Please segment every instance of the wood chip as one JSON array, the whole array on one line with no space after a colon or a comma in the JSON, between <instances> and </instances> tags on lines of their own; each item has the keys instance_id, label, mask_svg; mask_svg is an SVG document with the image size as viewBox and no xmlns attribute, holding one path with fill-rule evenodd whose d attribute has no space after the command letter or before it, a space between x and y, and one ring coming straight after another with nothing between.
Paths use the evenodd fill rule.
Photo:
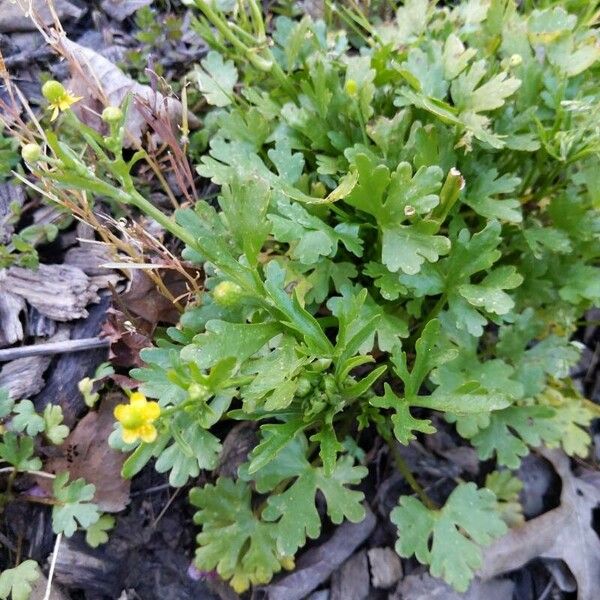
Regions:
<instances>
[{"instance_id":1,"label":"wood chip","mask_svg":"<svg viewBox=\"0 0 600 600\"><path fill-rule=\"evenodd\" d=\"M365 505L366 515L364 520L358 523L345 522L336 529L332 537L318 547L310 549L299 558L296 570L275 583L256 589L252 596L252 600L301 600L330 577L333 571L339 567L369 536L375 528L376 519L369 507Z\"/></svg>"},{"instance_id":2,"label":"wood chip","mask_svg":"<svg viewBox=\"0 0 600 600\"><path fill-rule=\"evenodd\" d=\"M374 588L386 589L392 587L402 576L402 565L399 556L392 548L386 547L370 548L368 552L369 563L371 572L371 582Z\"/></svg>"},{"instance_id":3,"label":"wood chip","mask_svg":"<svg viewBox=\"0 0 600 600\"><path fill-rule=\"evenodd\" d=\"M42 337L47 338L55 334L57 327L57 322L42 314L34 307L30 306L29 308L26 326L26 335L30 337Z\"/></svg>"},{"instance_id":4,"label":"wood chip","mask_svg":"<svg viewBox=\"0 0 600 600\"><path fill-rule=\"evenodd\" d=\"M0 183L0 244L5 244L9 242L14 229L12 221L13 212L11 205L21 207L25 199L25 194L21 186L16 186L9 182Z\"/></svg>"},{"instance_id":5,"label":"wood chip","mask_svg":"<svg viewBox=\"0 0 600 600\"><path fill-rule=\"evenodd\" d=\"M46 590L48 581L46 576L41 572L39 578L34 583L28 600L70 600L70 597L58 586L54 582L51 584L51 588L49 596L46 596ZM60 553L60 546L59 548L59 555Z\"/></svg>"},{"instance_id":6,"label":"wood chip","mask_svg":"<svg viewBox=\"0 0 600 600\"><path fill-rule=\"evenodd\" d=\"M338 571L334 572L331 579L330 600L365 600L369 595L370 588L368 563L366 551L362 550L348 559Z\"/></svg>"},{"instance_id":7,"label":"wood chip","mask_svg":"<svg viewBox=\"0 0 600 600\"><path fill-rule=\"evenodd\" d=\"M51 361L51 357L28 357L19 359L6 363L0 370L0 388L6 389L12 399L17 400L35 395L44 387L44 380L43 375Z\"/></svg>"},{"instance_id":8,"label":"wood chip","mask_svg":"<svg viewBox=\"0 0 600 600\"><path fill-rule=\"evenodd\" d=\"M0 347L10 346L23 339L24 334L23 327L20 317L21 313L26 309L25 301L20 297L6 291L0 294Z\"/></svg>"},{"instance_id":9,"label":"wood chip","mask_svg":"<svg viewBox=\"0 0 600 600\"><path fill-rule=\"evenodd\" d=\"M84 243L69 249L65 254L64 264L77 267L89 276L105 275L110 271L102 265L113 260L110 250L106 245L94 243Z\"/></svg>"},{"instance_id":10,"label":"wood chip","mask_svg":"<svg viewBox=\"0 0 600 600\"><path fill-rule=\"evenodd\" d=\"M66 265L48 265L40 264L37 270L31 270L19 267L12 267L0 273L0 294L10 292L22 297L42 314L57 321L66 321L86 317L88 313L85 307L92 302L98 302L97 287L81 269Z\"/></svg>"},{"instance_id":11,"label":"wood chip","mask_svg":"<svg viewBox=\"0 0 600 600\"><path fill-rule=\"evenodd\" d=\"M106 556L102 549L91 549L85 542L82 537L74 537L70 539L63 538L57 558L55 576L56 581L68 589L78 589L85 588L87 597L91 596L90 592L96 592L100 597L118 598L122 589L123 571L125 557L123 556L121 561L117 561L112 557Z\"/></svg>"},{"instance_id":12,"label":"wood chip","mask_svg":"<svg viewBox=\"0 0 600 600\"><path fill-rule=\"evenodd\" d=\"M117 272L102 266L114 259L110 251L105 244L88 243L84 243L71 248L66 252L63 263L67 265L78 267L85 273L96 286L99 289L114 287L124 278Z\"/></svg>"},{"instance_id":13,"label":"wood chip","mask_svg":"<svg viewBox=\"0 0 600 600\"><path fill-rule=\"evenodd\" d=\"M43 376L52 359L52 356L33 356L14 360L4 364L0 370L0 387L8 390L10 397L16 400L31 397L38 393L44 388L45 382ZM60 341L68 338L68 331L65 329L61 329L52 337L53 341Z\"/></svg>"}]
</instances>

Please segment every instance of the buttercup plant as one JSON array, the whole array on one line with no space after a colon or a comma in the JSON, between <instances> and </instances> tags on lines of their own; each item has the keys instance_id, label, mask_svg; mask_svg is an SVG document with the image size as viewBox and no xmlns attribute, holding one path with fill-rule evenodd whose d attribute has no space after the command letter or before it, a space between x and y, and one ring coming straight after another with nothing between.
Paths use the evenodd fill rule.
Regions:
<instances>
[{"instance_id":1,"label":"buttercup plant","mask_svg":"<svg viewBox=\"0 0 600 600\"><path fill-rule=\"evenodd\" d=\"M491 477L488 488L461 480L441 506L428 497L402 461L395 446L435 432L429 411L439 411L481 458L515 470L530 448L543 444L585 457L590 440L586 429L597 410L568 380L581 350L570 338L587 309L600 301L599 244L598 33L591 27L597 2L570 1L571 15L558 2L540 2L537 10L520 10L513 0L478 0L441 8L426 0L409 0L398 9L395 22L383 23L340 9L350 32L309 19L277 18L270 34L255 1L229 14L213 3L196 0L198 29L214 49L190 75L212 109L195 148L210 140L206 153L196 156L198 173L221 187L217 205L202 199L168 217L142 196L133 184L138 152L127 162L121 153L127 105L105 115L111 132L105 137L82 125L79 130L90 149L84 160L49 130L48 153L29 166L43 180L137 207L186 244L184 258L205 267L205 289L163 340L141 353L146 365L130 374L142 383L138 398L156 398L156 409L132 420L120 409L112 444L130 452L122 473L131 477L152 460L176 487L217 468L226 421L257 422L257 441L235 478L219 477L190 493L200 531L195 563L200 570L215 570L240 593L293 565L293 556L322 531L323 520L359 522L365 515L361 485L368 472L360 447L375 431L387 444L416 496L403 496L389 517L398 528L397 552L429 566L432 573L464 592L481 562L481 547L502 534L519 516L511 477Z\"/></svg>"}]
</instances>

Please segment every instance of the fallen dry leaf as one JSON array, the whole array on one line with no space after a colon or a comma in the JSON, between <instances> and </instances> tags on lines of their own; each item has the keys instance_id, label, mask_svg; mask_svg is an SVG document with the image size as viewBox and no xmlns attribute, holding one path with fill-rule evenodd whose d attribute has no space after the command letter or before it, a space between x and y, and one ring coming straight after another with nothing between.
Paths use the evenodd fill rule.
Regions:
<instances>
[{"instance_id":1,"label":"fallen dry leaf","mask_svg":"<svg viewBox=\"0 0 600 600\"><path fill-rule=\"evenodd\" d=\"M510 579L496 579L483 582L477 579L473 580L467 592L463 594L457 592L440 579L432 577L427 573L419 575L413 574L407 576L401 580L394 594L390 594L389 600L512 600L515 584Z\"/></svg>"},{"instance_id":2,"label":"fallen dry leaf","mask_svg":"<svg viewBox=\"0 0 600 600\"><path fill-rule=\"evenodd\" d=\"M140 84L122 72L114 63L91 49L78 44L61 35L57 37L53 45L58 53L67 60L72 78L69 87L74 94L84 98L73 107L79 114L81 119L91 126L99 128L101 123L97 114L101 113L104 106L108 105L119 106L128 94L132 94L138 103L142 102L156 114L166 117L175 128L181 120L182 106L180 101L172 97L167 97L149 86ZM144 117L133 102L129 110L126 126L130 141L138 142L147 125Z\"/></svg>"},{"instance_id":3,"label":"fallen dry leaf","mask_svg":"<svg viewBox=\"0 0 600 600\"><path fill-rule=\"evenodd\" d=\"M154 283L146 273L138 269L132 269L131 282L128 290L119 297L118 306L124 306L124 312L143 318L154 327L160 322L174 324L179 320L180 314L171 301L159 292ZM186 282L181 274L172 270L159 270L158 273L166 287L175 298L186 292Z\"/></svg>"},{"instance_id":4,"label":"fallen dry leaf","mask_svg":"<svg viewBox=\"0 0 600 600\"><path fill-rule=\"evenodd\" d=\"M575 476L570 469L569 459L563 452L546 450L542 453L551 462L562 481L561 503L559 507L549 511L512 530L485 549L483 566L478 575L486 580L499 574L517 569L536 557L564 560L575 578L578 588L578 600L593 600L598 598L598 587L600 583L600 540L593 528L593 511L600 503L600 480L590 478L586 479Z\"/></svg>"},{"instance_id":5,"label":"fallen dry leaf","mask_svg":"<svg viewBox=\"0 0 600 600\"><path fill-rule=\"evenodd\" d=\"M31 31L36 29L36 25L28 14L33 13L39 22L45 25L50 25L55 21L47 0L0 0L0 33L13 33L19 31ZM86 9L66 0L54 0L53 6L56 15L62 20L72 18L77 20L85 13Z\"/></svg>"},{"instance_id":6,"label":"fallen dry leaf","mask_svg":"<svg viewBox=\"0 0 600 600\"><path fill-rule=\"evenodd\" d=\"M144 348L152 346L152 333L155 327L144 319L134 317L130 319L122 312L114 308L108 308L107 313L107 319L103 325L101 336L106 338L110 341L109 358L112 365L123 367L141 366L144 364L139 355L140 351Z\"/></svg>"},{"instance_id":7,"label":"fallen dry leaf","mask_svg":"<svg viewBox=\"0 0 600 600\"><path fill-rule=\"evenodd\" d=\"M94 500L102 511L115 512L123 510L129 502L130 481L122 478L120 474L126 455L109 448L108 438L112 431L114 421L113 412L114 406L120 402L124 402L124 397L120 394L109 394L102 399L99 410L90 412L80 421L60 447L61 455L49 459L44 466L45 471L55 473L69 471L71 480L81 477L96 487ZM49 491L48 479L39 479L38 484Z\"/></svg>"}]
</instances>

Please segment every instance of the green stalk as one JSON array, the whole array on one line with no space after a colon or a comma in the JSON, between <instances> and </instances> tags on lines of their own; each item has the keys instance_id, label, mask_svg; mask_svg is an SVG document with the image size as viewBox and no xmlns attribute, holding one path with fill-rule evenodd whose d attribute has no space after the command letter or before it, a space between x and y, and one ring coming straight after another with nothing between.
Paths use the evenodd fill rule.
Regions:
<instances>
[{"instance_id":1,"label":"green stalk","mask_svg":"<svg viewBox=\"0 0 600 600\"><path fill-rule=\"evenodd\" d=\"M429 497L421 485L419 484L410 470L406 462L396 448L396 443L392 436L386 435L380 432L387 444L394 461L397 468L411 488L429 510L438 510L439 508Z\"/></svg>"},{"instance_id":2,"label":"green stalk","mask_svg":"<svg viewBox=\"0 0 600 600\"><path fill-rule=\"evenodd\" d=\"M206 17L216 28L227 41L228 41L258 69L264 71L269 71L272 65L271 62L257 55L236 36L226 22L203 0L195 0L196 6L203 12Z\"/></svg>"}]
</instances>

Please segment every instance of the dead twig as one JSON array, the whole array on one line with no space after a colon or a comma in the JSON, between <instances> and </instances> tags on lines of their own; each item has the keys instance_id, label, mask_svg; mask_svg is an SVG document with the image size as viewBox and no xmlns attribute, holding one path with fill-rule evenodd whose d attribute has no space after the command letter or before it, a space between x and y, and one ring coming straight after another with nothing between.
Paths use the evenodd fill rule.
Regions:
<instances>
[{"instance_id":1,"label":"dead twig","mask_svg":"<svg viewBox=\"0 0 600 600\"><path fill-rule=\"evenodd\" d=\"M51 355L83 351L92 349L109 347L111 341L96 337L94 338L89 338L69 340L3 349L0 350L0 362L6 362L25 357Z\"/></svg>"}]
</instances>

